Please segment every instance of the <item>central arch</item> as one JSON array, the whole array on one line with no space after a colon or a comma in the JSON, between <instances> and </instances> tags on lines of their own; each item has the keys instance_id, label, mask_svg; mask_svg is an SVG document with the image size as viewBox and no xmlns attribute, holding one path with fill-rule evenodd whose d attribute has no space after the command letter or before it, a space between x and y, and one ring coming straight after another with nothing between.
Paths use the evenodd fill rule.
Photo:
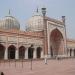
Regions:
<instances>
[{"instance_id":1,"label":"central arch","mask_svg":"<svg viewBox=\"0 0 75 75\"><path fill-rule=\"evenodd\" d=\"M0 45L0 59L4 59L4 56L5 48L1 43Z\"/></svg>"},{"instance_id":2,"label":"central arch","mask_svg":"<svg viewBox=\"0 0 75 75\"><path fill-rule=\"evenodd\" d=\"M57 29L55 29L51 32L50 39L50 46L51 54L52 58L53 56L62 55L63 54L64 46L64 42L62 33Z\"/></svg>"},{"instance_id":3,"label":"central arch","mask_svg":"<svg viewBox=\"0 0 75 75\"><path fill-rule=\"evenodd\" d=\"M8 47L8 59L15 59L15 55L16 47L13 45L12 45Z\"/></svg>"}]
</instances>

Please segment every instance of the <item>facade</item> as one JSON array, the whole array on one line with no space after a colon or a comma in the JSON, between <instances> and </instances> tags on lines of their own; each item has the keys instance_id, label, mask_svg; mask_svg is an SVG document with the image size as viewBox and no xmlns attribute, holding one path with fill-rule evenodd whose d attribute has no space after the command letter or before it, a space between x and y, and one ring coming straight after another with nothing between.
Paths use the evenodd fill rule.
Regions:
<instances>
[{"instance_id":1,"label":"facade","mask_svg":"<svg viewBox=\"0 0 75 75\"><path fill-rule=\"evenodd\" d=\"M10 15L6 16L1 20L0 21L0 59L6 59L4 60L13 59L31 59L31 58L35 59L39 58L43 58L48 57L46 58L51 58L59 56L70 57L74 57L75 55L75 40L73 40L67 39L66 32L65 16L62 16L62 19L60 20L50 18L44 15L43 16L38 14L35 15L30 18L27 22L26 31L24 31L20 30L20 24L17 19L9 14Z\"/></svg>"}]
</instances>

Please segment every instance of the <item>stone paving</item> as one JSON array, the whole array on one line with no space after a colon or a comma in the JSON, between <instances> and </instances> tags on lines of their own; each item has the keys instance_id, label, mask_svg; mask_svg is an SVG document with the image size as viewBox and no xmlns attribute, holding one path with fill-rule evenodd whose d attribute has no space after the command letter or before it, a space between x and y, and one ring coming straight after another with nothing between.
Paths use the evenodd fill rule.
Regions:
<instances>
[{"instance_id":1,"label":"stone paving","mask_svg":"<svg viewBox=\"0 0 75 75\"><path fill-rule=\"evenodd\" d=\"M75 75L75 59L73 58L71 58L69 59L56 60L52 59L48 60L48 64L44 64L44 60L34 61L32 63L32 71L31 68L31 61L24 62L22 63L21 61L17 62L19 61L15 62L0 62L0 71L3 71L5 75Z\"/></svg>"}]
</instances>

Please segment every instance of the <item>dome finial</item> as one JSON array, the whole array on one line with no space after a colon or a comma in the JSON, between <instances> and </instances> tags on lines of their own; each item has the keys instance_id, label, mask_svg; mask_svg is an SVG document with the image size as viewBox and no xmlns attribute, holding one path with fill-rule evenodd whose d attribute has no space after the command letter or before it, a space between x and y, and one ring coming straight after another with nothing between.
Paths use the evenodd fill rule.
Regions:
<instances>
[{"instance_id":1,"label":"dome finial","mask_svg":"<svg viewBox=\"0 0 75 75\"><path fill-rule=\"evenodd\" d=\"M38 8L37 6L37 12L36 10L37 14L39 11L38 12Z\"/></svg>"},{"instance_id":2,"label":"dome finial","mask_svg":"<svg viewBox=\"0 0 75 75\"><path fill-rule=\"evenodd\" d=\"M8 14L10 15L10 8Z\"/></svg>"}]
</instances>

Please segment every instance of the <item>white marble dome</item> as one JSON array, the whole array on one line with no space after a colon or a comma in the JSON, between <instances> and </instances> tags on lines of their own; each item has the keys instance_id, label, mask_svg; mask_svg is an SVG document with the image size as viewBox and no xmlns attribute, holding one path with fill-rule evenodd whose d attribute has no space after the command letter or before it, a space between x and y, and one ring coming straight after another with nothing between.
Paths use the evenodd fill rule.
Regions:
<instances>
[{"instance_id":1,"label":"white marble dome","mask_svg":"<svg viewBox=\"0 0 75 75\"><path fill-rule=\"evenodd\" d=\"M42 31L44 27L43 24L43 17L39 15L35 15L33 16L27 21L27 25L26 30L29 31Z\"/></svg>"},{"instance_id":2,"label":"white marble dome","mask_svg":"<svg viewBox=\"0 0 75 75\"><path fill-rule=\"evenodd\" d=\"M19 30L20 28L20 24L15 17L11 16L5 16L4 18L0 20L0 29L9 29L7 30L14 29Z\"/></svg>"}]
</instances>

